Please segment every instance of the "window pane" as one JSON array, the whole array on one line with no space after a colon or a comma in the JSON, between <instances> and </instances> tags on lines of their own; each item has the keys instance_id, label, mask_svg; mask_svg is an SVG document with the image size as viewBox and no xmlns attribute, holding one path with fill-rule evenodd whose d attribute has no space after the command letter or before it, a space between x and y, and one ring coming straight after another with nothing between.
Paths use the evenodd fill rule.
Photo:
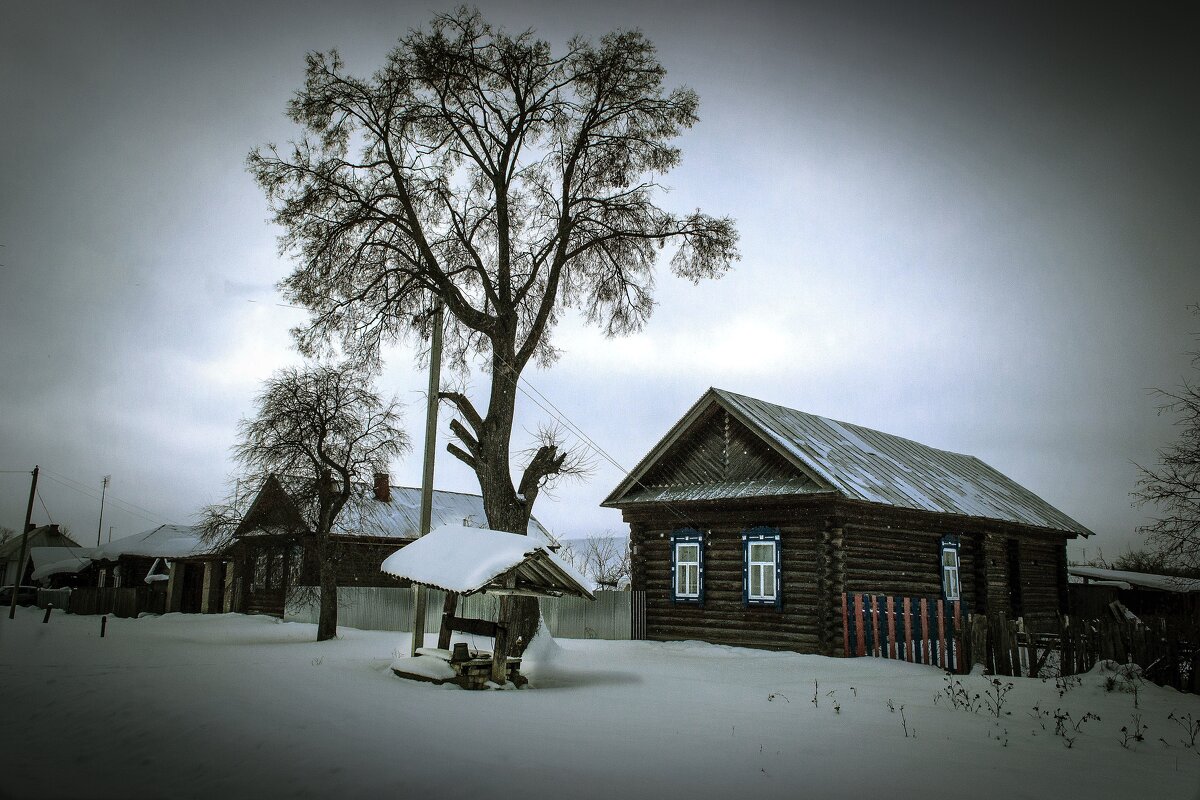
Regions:
<instances>
[{"instance_id":1,"label":"window pane","mask_svg":"<svg viewBox=\"0 0 1200 800\"><path fill-rule=\"evenodd\" d=\"M761 563L774 561L774 543L752 543L750 546L750 557L752 562L757 562Z\"/></svg>"},{"instance_id":2,"label":"window pane","mask_svg":"<svg viewBox=\"0 0 1200 800\"><path fill-rule=\"evenodd\" d=\"M958 567L958 551L954 548L945 548L943 551L943 565L949 567Z\"/></svg>"},{"instance_id":3,"label":"window pane","mask_svg":"<svg viewBox=\"0 0 1200 800\"><path fill-rule=\"evenodd\" d=\"M699 559L699 545L695 544L679 544L677 547L677 561L680 563L697 563Z\"/></svg>"},{"instance_id":4,"label":"window pane","mask_svg":"<svg viewBox=\"0 0 1200 800\"><path fill-rule=\"evenodd\" d=\"M751 597L762 597L762 578L763 572L761 567L755 566L750 569L750 593Z\"/></svg>"}]
</instances>

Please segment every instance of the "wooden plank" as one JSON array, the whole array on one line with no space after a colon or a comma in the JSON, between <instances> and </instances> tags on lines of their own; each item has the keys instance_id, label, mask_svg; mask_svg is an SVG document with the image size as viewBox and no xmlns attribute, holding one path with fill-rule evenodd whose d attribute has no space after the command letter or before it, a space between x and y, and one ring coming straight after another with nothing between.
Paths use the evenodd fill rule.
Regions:
<instances>
[{"instance_id":1,"label":"wooden plank","mask_svg":"<svg viewBox=\"0 0 1200 800\"><path fill-rule=\"evenodd\" d=\"M903 623L905 646L905 661L914 662L913 634L911 598L905 596L902 600Z\"/></svg>"},{"instance_id":2,"label":"wooden plank","mask_svg":"<svg viewBox=\"0 0 1200 800\"><path fill-rule=\"evenodd\" d=\"M887 596L886 601L887 623L887 628L889 644L889 658L896 659L900 657L897 647L896 638L895 611L894 600L893 596Z\"/></svg>"},{"instance_id":3,"label":"wooden plank","mask_svg":"<svg viewBox=\"0 0 1200 800\"><path fill-rule=\"evenodd\" d=\"M947 666L947 648L945 626L944 599L938 597L936 604L937 631L939 655L940 657L939 664L944 670Z\"/></svg>"},{"instance_id":4,"label":"wooden plank","mask_svg":"<svg viewBox=\"0 0 1200 800\"><path fill-rule=\"evenodd\" d=\"M847 657L851 655L850 642L851 638L850 627L850 611L847 607L846 592L841 593L841 641L845 648Z\"/></svg>"},{"instance_id":5,"label":"wooden plank","mask_svg":"<svg viewBox=\"0 0 1200 800\"><path fill-rule=\"evenodd\" d=\"M948 633L950 641L951 669L955 672L961 672L961 664L963 660L961 632L959 628L960 622L960 609L961 601L951 601L950 606L950 618L948 628Z\"/></svg>"},{"instance_id":6,"label":"wooden plank","mask_svg":"<svg viewBox=\"0 0 1200 800\"><path fill-rule=\"evenodd\" d=\"M929 658L930 652L928 648L929 630L928 617L927 598L922 597L919 601L920 629L920 657L918 663L928 664L931 663Z\"/></svg>"},{"instance_id":7,"label":"wooden plank","mask_svg":"<svg viewBox=\"0 0 1200 800\"><path fill-rule=\"evenodd\" d=\"M1008 642L1010 650L1010 658L1013 670L1011 674L1015 677L1021 677L1022 675L1020 651L1018 638L1018 634L1020 623L1018 620L1012 620L1009 624L1009 631Z\"/></svg>"},{"instance_id":8,"label":"wooden plank","mask_svg":"<svg viewBox=\"0 0 1200 800\"><path fill-rule=\"evenodd\" d=\"M859 593L854 596L857 633L857 640L856 655L861 656L866 655L865 638L864 614L863 603L863 595Z\"/></svg>"},{"instance_id":9,"label":"wooden plank","mask_svg":"<svg viewBox=\"0 0 1200 800\"><path fill-rule=\"evenodd\" d=\"M877 595L870 595L871 607L871 656L882 656L883 652L880 646L880 600Z\"/></svg>"},{"instance_id":10,"label":"wooden plank","mask_svg":"<svg viewBox=\"0 0 1200 800\"><path fill-rule=\"evenodd\" d=\"M495 638L497 635L498 629L502 627L496 623L485 620L455 617L451 617L444 623L453 631Z\"/></svg>"},{"instance_id":11,"label":"wooden plank","mask_svg":"<svg viewBox=\"0 0 1200 800\"><path fill-rule=\"evenodd\" d=\"M440 627L437 647L441 649L449 649L452 631L451 622L454 618L455 611L457 606L458 594L453 592L447 592L444 599L443 613Z\"/></svg>"}]
</instances>

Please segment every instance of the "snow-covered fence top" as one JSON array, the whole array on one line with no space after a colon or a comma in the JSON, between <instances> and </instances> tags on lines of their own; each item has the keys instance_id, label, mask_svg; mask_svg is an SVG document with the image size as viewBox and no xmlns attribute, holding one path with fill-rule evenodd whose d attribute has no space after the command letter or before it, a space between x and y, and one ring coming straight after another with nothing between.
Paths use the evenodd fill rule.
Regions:
<instances>
[{"instance_id":1,"label":"snow-covered fence top","mask_svg":"<svg viewBox=\"0 0 1200 800\"><path fill-rule=\"evenodd\" d=\"M572 595L594 599L590 581L548 549L546 545L526 536L487 529L473 528L460 525L444 525L389 556L381 565L381 571L412 582L465 595L481 592L530 594L555 596ZM506 586L505 578L511 578L512 586Z\"/></svg>"}]
</instances>

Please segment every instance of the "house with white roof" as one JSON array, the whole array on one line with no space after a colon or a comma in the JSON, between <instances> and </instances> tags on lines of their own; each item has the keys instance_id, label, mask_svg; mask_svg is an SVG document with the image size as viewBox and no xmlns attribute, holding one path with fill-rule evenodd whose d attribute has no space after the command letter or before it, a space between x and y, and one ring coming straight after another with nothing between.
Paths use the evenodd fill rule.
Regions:
<instances>
[{"instance_id":1,"label":"house with white roof","mask_svg":"<svg viewBox=\"0 0 1200 800\"><path fill-rule=\"evenodd\" d=\"M299 499L304 493L288 488L293 479L270 476L259 490L225 553L232 564L229 589L230 610L282 616L288 592L296 587L317 586L319 575L311 510ZM383 560L420 536L420 488L391 485L387 473L377 473L373 485L358 487L362 495L340 513L333 538L337 551L337 581L339 586L408 586L407 582L379 571ZM448 524L482 528L488 525L481 495L437 490L432 493L432 529ZM527 535L538 543L557 549L557 539L535 518L530 518Z\"/></svg>"}]
</instances>

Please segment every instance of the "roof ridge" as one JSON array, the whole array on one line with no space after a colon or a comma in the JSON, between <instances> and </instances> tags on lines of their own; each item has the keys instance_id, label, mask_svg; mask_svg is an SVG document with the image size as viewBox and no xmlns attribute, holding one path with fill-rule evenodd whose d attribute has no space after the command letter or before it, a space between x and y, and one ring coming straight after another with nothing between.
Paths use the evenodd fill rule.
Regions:
<instances>
[{"instance_id":1,"label":"roof ridge","mask_svg":"<svg viewBox=\"0 0 1200 800\"><path fill-rule=\"evenodd\" d=\"M864 431L904 441L927 449L962 457L979 460L975 455L933 446L908 437L859 424L798 409L747 395L712 387L715 392L740 399L748 400L781 409L793 413L798 414L852 428L858 431Z\"/></svg>"}]
</instances>

